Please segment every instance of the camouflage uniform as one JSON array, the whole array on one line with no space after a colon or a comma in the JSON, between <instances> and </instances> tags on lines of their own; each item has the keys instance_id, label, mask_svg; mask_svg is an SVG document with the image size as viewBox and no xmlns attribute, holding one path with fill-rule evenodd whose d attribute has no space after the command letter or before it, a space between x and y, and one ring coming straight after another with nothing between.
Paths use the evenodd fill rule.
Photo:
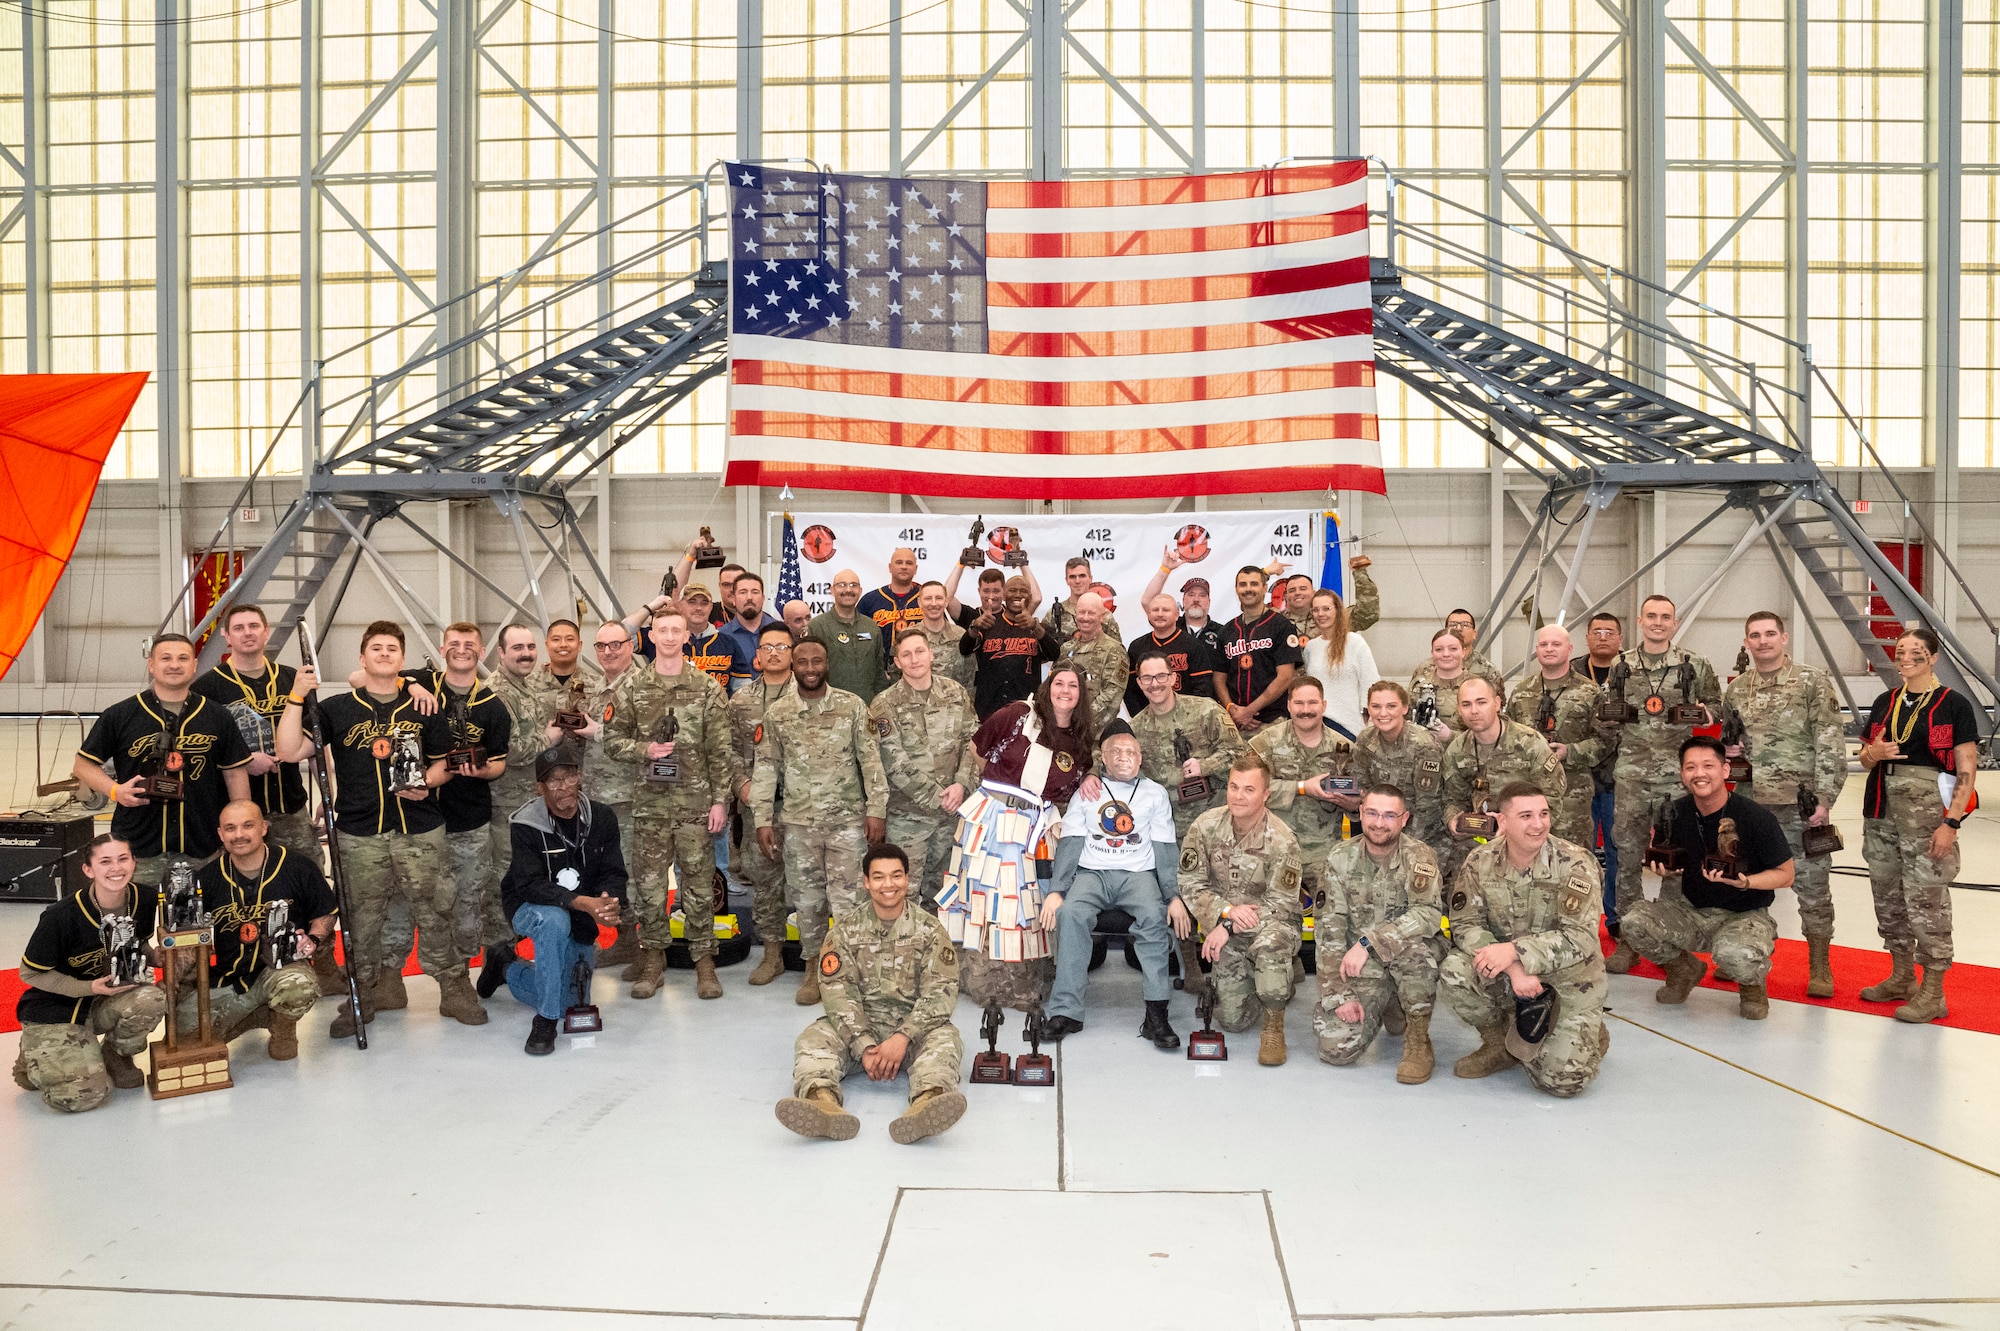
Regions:
<instances>
[{"instance_id":1,"label":"camouflage uniform","mask_svg":"<svg viewBox=\"0 0 2000 1331\"><path fill-rule=\"evenodd\" d=\"M1184 840L1197 816L1222 804L1229 767L1245 746L1240 732L1224 707L1212 699L1177 693L1172 710L1161 716L1150 705L1131 717L1130 724L1141 747L1143 775L1166 789L1173 812L1177 839ZM1176 733L1187 738L1192 757L1200 760L1202 773L1210 779L1210 794L1202 799L1183 801L1178 793L1182 778L1174 744Z\"/></svg>"},{"instance_id":2,"label":"camouflage uniform","mask_svg":"<svg viewBox=\"0 0 2000 1331\"><path fill-rule=\"evenodd\" d=\"M977 789L983 765L970 744L979 724L966 690L952 681L933 675L929 689L920 693L901 678L868 705L888 788L887 840L906 851L913 899L934 916L942 878L952 850L958 815L943 811L941 800L944 788L957 783L968 796Z\"/></svg>"},{"instance_id":3,"label":"camouflage uniform","mask_svg":"<svg viewBox=\"0 0 2000 1331\"><path fill-rule=\"evenodd\" d=\"M1217 808L1198 816L1183 843L1179 868L1182 896L1204 936L1218 927L1225 907L1246 903L1257 904L1261 917L1252 934L1232 934L1212 966L1210 977L1218 998L1217 1021L1225 1031L1238 1032L1258 1023L1267 1010L1283 1009L1293 994L1292 967L1298 951L1302 914L1300 854L1297 839L1281 819L1266 811L1262 827L1239 839L1228 808Z\"/></svg>"},{"instance_id":4,"label":"camouflage uniform","mask_svg":"<svg viewBox=\"0 0 2000 1331\"><path fill-rule=\"evenodd\" d=\"M1680 897L1664 897L1636 905L1624 923L1622 935L1639 955L1664 967L1686 952L1710 952L1719 977L1741 984L1763 984L1770 970L1776 937L1776 924L1765 907L1739 911L1718 907L1697 907Z\"/></svg>"},{"instance_id":5,"label":"camouflage uniform","mask_svg":"<svg viewBox=\"0 0 2000 1331\"><path fill-rule=\"evenodd\" d=\"M585 744L582 755L583 793L585 797L610 806L618 813L623 825L630 816L644 764L616 759L605 749L606 732L601 730L598 736ZM613 681L605 679L586 695L584 711L591 719L601 722L608 716L615 716L618 696L640 674L653 672L643 659L635 659L635 663ZM526 765L532 775L533 757L545 747L537 743L526 756ZM514 809L506 809L505 816L510 817ZM502 812L496 805L496 816ZM528 797L533 795L532 785Z\"/></svg>"},{"instance_id":6,"label":"camouflage uniform","mask_svg":"<svg viewBox=\"0 0 2000 1331\"><path fill-rule=\"evenodd\" d=\"M1616 797L1613 830L1618 862L1614 908L1620 918L1643 898L1642 869L1656 804L1677 799L1684 793L1680 780L1679 746L1692 732L1692 727L1669 724L1665 707L1657 716L1646 713L1647 698L1657 693L1668 707L1681 702L1703 702L1720 717L1722 691L1712 666L1705 659L1676 649L1658 658L1636 647L1621 654L1630 672L1623 691L1624 700L1639 710L1638 718L1619 727L1614 778ZM1692 666L1693 682L1685 691L1681 685L1681 663ZM1677 880L1662 887L1663 895L1679 893Z\"/></svg>"},{"instance_id":7,"label":"camouflage uniform","mask_svg":"<svg viewBox=\"0 0 2000 1331\"><path fill-rule=\"evenodd\" d=\"M1579 1094L1597 1075L1606 1042L1603 1014L1607 977L1598 940L1600 877L1595 858L1583 850L1552 835L1527 871L1512 869L1503 840L1474 849L1453 882L1447 902L1452 948L1440 965L1440 983L1448 1003L1464 1021L1483 1032L1515 1020L1512 984L1504 974L1485 981L1473 967L1477 950L1501 940L1515 943L1523 968L1556 992L1557 1010L1548 1035L1525 1066L1534 1086L1563 1098Z\"/></svg>"},{"instance_id":8,"label":"camouflage uniform","mask_svg":"<svg viewBox=\"0 0 2000 1331\"><path fill-rule=\"evenodd\" d=\"M84 1022L76 1024L23 1023L18 1053L28 1081L50 1108L67 1113L85 1112L103 1105L113 1089L100 1052L99 1037L115 1052L131 1058L146 1050L149 1034L168 1010L166 991L155 985L142 985L118 994L94 998Z\"/></svg>"},{"instance_id":9,"label":"camouflage uniform","mask_svg":"<svg viewBox=\"0 0 2000 1331\"><path fill-rule=\"evenodd\" d=\"M1316 780L1322 775L1353 776L1353 744L1329 728L1323 730L1320 745L1310 751L1301 744L1290 721L1265 727L1250 741L1250 749L1263 757L1273 770L1268 807L1284 821L1299 841L1304 888L1316 896L1323 885L1327 854L1344 839L1346 811L1318 797L1297 794L1298 782Z\"/></svg>"},{"instance_id":10,"label":"camouflage uniform","mask_svg":"<svg viewBox=\"0 0 2000 1331\"><path fill-rule=\"evenodd\" d=\"M546 729L569 695L555 688L552 681L537 672L519 680L502 668L491 673L487 685L508 709L512 723L512 748L518 756L490 786L495 816L488 825L489 847L488 875L481 895L483 941L488 947L508 944L516 937L500 906L499 883L511 864L512 853L508 822L514 812L535 796L534 759L546 746Z\"/></svg>"},{"instance_id":11,"label":"camouflage uniform","mask_svg":"<svg viewBox=\"0 0 2000 1331\"><path fill-rule=\"evenodd\" d=\"M1831 857L1806 858L1802 844L1803 821L1796 803L1801 786L1812 791L1819 803L1832 810L1848 775L1844 725L1830 677L1824 671L1787 661L1769 678L1754 669L1739 676L1728 685L1724 701L1744 723L1744 757L1752 764L1752 781L1738 785L1737 793L1755 800L1777 819L1793 852L1795 872L1794 888L1803 932L1808 940L1831 940L1835 926L1829 879Z\"/></svg>"},{"instance_id":12,"label":"camouflage uniform","mask_svg":"<svg viewBox=\"0 0 2000 1331\"><path fill-rule=\"evenodd\" d=\"M1931 839L1947 813L1939 789L1937 768L1895 763L1883 776L1889 816L1864 819L1864 855L1869 871L1880 937L1888 951L1913 956L1916 963L1926 968L1949 966L1954 958L1950 886L1960 872L1963 841L1956 841L1943 859L1930 858Z\"/></svg>"},{"instance_id":13,"label":"camouflage uniform","mask_svg":"<svg viewBox=\"0 0 2000 1331\"><path fill-rule=\"evenodd\" d=\"M302 961L281 967L265 967L245 992L238 992L231 984L216 985L209 990L213 1030L219 1034L260 1007L268 1007L274 1015L294 1023L308 1014L320 997L318 979L309 962ZM176 1028L183 1037L198 1031L198 996L192 983L184 988L176 1013Z\"/></svg>"},{"instance_id":14,"label":"camouflage uniform","mask_svg":"<svg viewBox=\"0 0 2000 1331\"><path fill-rule=\"evenodd\" d=\"M785 942L786 896L783 857L767 857L756 837L753 806L739 798L732 822L731 867L751 887L753 902L753 919L759 942L776 946ZM744 684L728 701L732 737L730 787L733 794L751 780L756 730L764 720L769 687L761 675ZM789 680L778 689L781 694L790 687Z\"/></svg>"},{"instance_id":15,"label":"camouflage uniform","mask_svg":"<svg viewBox=\"0 0 2000 1331\"><path fill-rule=\"evenodd\" d=\"M1448 946L1441 932L1441 877L1434 851L1405 832L1386 864L1376 861L1360 837L1339 844L1328 857L1322 890L1315 893L1315 954L1319 993L1313 1019L1321 1061L1342 1066L1354 1062L1374 1040L1393 995L1408 1016L1429 1014L1434 1006L1440 960ZM1349 981L1340 972L1342 957L1366 937L1370 953L1359 975ZM1347 1023L1334 1014L1349 1001L1360 1001L1365 1012L1360 1023Z\"/></svg>"},{"instance_id":16,"label":"camouflage uniform","mask_svg":"<svg viewBox=\"0 0 2000 1331\"><path fill-rule=\"evenodd\" d=\"M1074 635L1062 643L1057 653L1057 663L1074 663L1083 674L1090 696L1094 733L1101 734L1106 725L1120 713L1130 672L1129 657L1121 642L1108 631L1101 631L1089 641Z\"/></svg>"},{"instance_id":17,"label":"camouflage uniform","mask_svg":"<svg viewBox=\"0 0 2000 1331\"><path fill-rule=\"evenodd\" d=\"M1444 829L1442 796L1444 748L1429 731L1406 720L1399 737L1391 743L1373 726L1366 727L1356 739L1354 754L1355 771L1365 790L1376 785L1394 785L1408 800L1411 818L1406 831L1442 857L1449 853L1452 840Z\"/></svg>"},{"instance_id":18,"label":"camouflage uniform","mask_svg":"<svg viewBox=\"0 0 2000 1331\"><path fill-rule=\"evenodd\" d=\"M925 636L933 652L933 674L949 679L970 693L974 685L976 662L975 657L960 653L959 644L966 630L948 617L941 628L934 630L925 623L920 623L913 627Z\"/></svg>"},{"instance_id":19,"label":"camouflage uniform","mask_svg":"<svg viewBox=\"0 0 2000 1331\"><path fill-rule=\"evenodd\" d=\"M1077 632L1073 597L1065 597L1054 602L1041 618L1040 622L1053 638L1060 642L1074 636ZM1101 622L1101 632L1115 642L1125 642L1124 637L1114 616L1106 612Z\"/></svg>"},{"instance_id":20,"label":"camouflage uniform","mask_svg":"<svg viewBox=\"0 0 2000 1331\"><path fill-rule=\"evenodd\" d=\"M880 920L871 905L827 930L818 962L824 1015L807 1027L794 1044L794 1095L804 1098L816 1087L837 1091L841 1080L861 1067L862 1053L899 1032L909 1040L906 1062L911 1098L928 1089L951 1090L959 1083L963 1043L951 1019L959 993L958 953L933 915L906 907L893 922Z\"/></svg>"},{"instance_id":21,"label":"camouflage uniform","mask_svg":"<svg viewBox=\"0 0 2000 1331\"><path fill-rule=\"evenodd\" d=\"M1380 621L1380 596L1378 587L1366 569L1353 569L1352 598L1347 605L1350 632L1363 633Z\"/></svg>"},{"instance_id":22,"label":"camouflage uniform","mask_svg":"<svg viewBox=\"0 0 2000 1331\"><path fill-rule=\"evenodd\" d=\"M1547 681L1537 669L1506 701L1505 716L1542 735L1551 746L1559 742L1569 747L1563 759L1565 791L1559 802L1552 801L1555 835L1590 850L1596 844L1590 805L1595 792L1594 769L1603 758L1607 743L1596 724L1595 713L1600 694L1595 684L1573 671L1556 681ZM1554 716L1546 726L1542 719L1544 696L1553 700Z\"/></svg>"},{"instance_id":23,"label":"camouflage uniform","mask_svg":"<svg viewBox=\"0 0 2000 1331\"><path fill-rule=\"evenodd\" d=\"M1427 661L1413 673L1409 686L1414 705L1425 687L1434 688L1439 718L1455 735L1464 728L1458 719L1457 690L1468 678L1484 678L1494 685L1496 692L1503 686L1500 674L1485 662L1484 656L1468 655L1460 675L1456 680L1448 682L1438 680L1434 663Z\"/></svg>"},{"instance_id":24,"label":"camouflage uniform","mask_svg":"<svg viewBox=\"0 0 2000 1331\"><path fill-rule=\"evenodd\" d=\"M862 699L828 685L818 699L806 700L793 688L770 701L756 737L752 783L755 825L780 828L787 886L805 955L819 954L826 932L829 910L842 922L872 909L861 885L866 817L887 818L888 785L874 731Z\"/></svg>"},{"instance_id":25,"label":"camouflage uniform","mask_svg":"<svg viewBox=\"0 0 2000 1331\"><path fill-rule=\"evenodd\" d=\"M1483 799L1485 812L1498 814L1498 795L1509 785L1518 781L1534 785L1548 797L1552 811L1561 808L1567 790L1563 766L1543 738L1525 725L1503 719L1501 734L1491 748L1478 743L1470 731L1459 731L1445 749L1443 795L1445 826L1450 830L1457 815L1473 811ZM1445 859L1446 873L1454 876L1476 843L1451 833L1452 847Z\"/></svg>"},{"instance_id":26,"label":"camouflage uniform","mask_svg":"<svg viewBox=\"0 0 2000 1331\"><path fill-rule=\"evenodd\" d=\"M638 858L632 897L641 948L665 950L672 941L666 906L669 869L676 871L685 941L694 960L714 954L714 842L707 823L710 807L727 800L729 727L725 697L711 677L689 665L672 677L651 669L629 671L615 697L603 736L606 755L634 769L633 826ZM672 752L679 765L679 780L661 783L644 778L648 746L670 709L677 723Z\"/></svg>"}]
</instances>

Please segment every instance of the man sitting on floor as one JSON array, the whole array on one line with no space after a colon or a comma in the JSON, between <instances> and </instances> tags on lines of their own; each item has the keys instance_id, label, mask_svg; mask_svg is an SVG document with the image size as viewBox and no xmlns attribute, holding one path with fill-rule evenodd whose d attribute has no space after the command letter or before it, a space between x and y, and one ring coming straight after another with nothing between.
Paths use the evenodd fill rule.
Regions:
<instances>
[{"instance_id":1,"label":"man sitting on floor","mask_svg":"<svg viewBox=\"0 0 2000 1331\"><path fill-rule=\"evenodd\" d=\"M322 948L330 950L335 899L317 862L269 838L267 817L253 800L238 800L224 807L218 827L224 854L201 869L198 878L205 908L211 915L214 934L211 1003L213 1027L226 1042L258 1027L269 1031L267 1050L271 1060L284 1061L297 1058L296 1022L311 1011L321 994L311 958ZM183 993L176 1016L177 1028L185 1036L198 1026L198 996L191 986ZM306 929L310 944L301 939L295 953L288 940L272 937L272 906L284 901L287 931ZM278 966L269 964L274 954L291 958Z\"/></svg>"},{"instance_id":2,"label":"man sitting on floor","mask_svg":"<svg viewBox=\"0 0 2000 1331\"><path fill-rule=\"evenodd\" d=\"M599 927L620 925L628 880L616 816L607 804L583 798L578 757L572 748L561 746L544 750L535 760L536 797L510 815L512 862L501 884L502 909L516 934L533 942L533 960L498 958L490 947L477 986L481 998L490 998L503 981L517 1000L535 1010L524 1052L540 1056L553 1052L558 1023L568 1007L587 1001Z\"/></svg>"},{"instance_id":3,"label":"man sitting on floor","mask_svg":"<svg viewBox=\"0 0 2000 1331\"><path fill-rule=\"evenodd\" d=\"M1765 806L1728 789L1726 748L1721 740L1696 734L1680 745L1681 779L1689 793L1671 805L1671 818L1682 865L1672 869L1655 858L1655 847L1648 847L1649 866L1665 880L1678 880L1678 892L1664 885L1659 899L1633 905L1623 925L1623 938L1642 956L1664 968L1667 982L1654 995L1656 1003L1681 1004L1708 971L1695 949L1711 952L1719 976L1739 984L1739 1013L1746 1019L1763 1020L1769 1011L1766 982L1771 966L1777 928L1768 910L1777 890L1792 888L1796 865L1781 824Z\"/></svg>"},{"instance_id":4,"label":"man sitting on floor","mask_svg":"<svg viewBox=\"0 0 2000 1331\"><path fill-rule=\"evenodd\" d=\"M1172 805L1162 785L1140 775L1141 747L1129 724L1120 718L1110 722L1100 743L1104 766L1101 796L1092 801L1079 793L1071 802L1057 843L1053 884L1040 909L1043 928L1059 932L1056 973L1044 1038L1053 1042L1083 1029L1083 993L1092 950L1092 931L1104 910L1123 910L1132 917L1131 931L1144 978L1145 1018L1139 1033L1164 1051L1179 1048L1180 1040L1167 1019L1170 984L1167 967L1172 933L1187 938L1193 921L1177 890L1177 852Z\"/></svg>"},{"instance_id":5,"label":"man sitting on floor","mask_svg":"<svg viewBox=\"0 0 2000 1331\"><path fill-rule=\"evenodd\" d=\"M858 1133L858 1119L844 1110L839 1083L858 1068L875 1081L892 1081L908 1066L910 1107L888 1127L892 1140L905 1145L946 1131L964 1114L967 1100L958 1089L963 1045L951 1018L960 987L957 952L937 918L908 906L908 861L905 852L893 844L876 844L864 852L862 868L871 909L835 922L828 930L817 965L825 1014L805 1029L795 1043L793 1096L777 1102L778 1121L802 1136L848 1141Z\"/></svg>"}]
</instances>

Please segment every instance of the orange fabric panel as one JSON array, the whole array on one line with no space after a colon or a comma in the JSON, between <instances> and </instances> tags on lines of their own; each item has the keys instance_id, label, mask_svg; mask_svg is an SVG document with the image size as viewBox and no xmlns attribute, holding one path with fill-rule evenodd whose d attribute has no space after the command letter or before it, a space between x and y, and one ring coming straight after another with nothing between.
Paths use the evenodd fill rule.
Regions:
<instances>
[{"instance_id":1,"label":"orange fabric panel","mask_svg":"<svg viewBox=\"0 0 2000 1331\"><path fill-rule=\"evenodd\" d=\"M0 375L0 680L11 669L69 561L113 441L123 427L148 377L144 371L118 374Z\"/></svg>"}]
</instances>

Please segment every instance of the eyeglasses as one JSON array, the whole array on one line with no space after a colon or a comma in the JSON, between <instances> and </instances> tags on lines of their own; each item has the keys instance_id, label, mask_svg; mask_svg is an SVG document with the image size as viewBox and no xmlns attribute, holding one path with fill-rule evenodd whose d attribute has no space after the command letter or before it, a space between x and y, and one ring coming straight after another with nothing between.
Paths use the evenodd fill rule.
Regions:
<instances>
[{"instance_id":1,"label":"eyeglasses","mask_svg":"<svg viewBox=\"0 0 2000 1331\"><path fill-rule=\"evenodd\" d=\"M858 582L836 581L831 586L836 589L857 589L862 585Z\"/></svg>"},{"instance_id":2,"label":"eyeglasses","mask_svg":"<svg viewBox=\"0 0 2000 1331\"><path fill-rule=\"evenodd\" d=\"M595 650L599 652L612 651L632 645L628 639L614 642L602 642L594 644Z\"/></svg>"},{"instance_id":3,"label":"eyeglasses","mask_svg":"<svg viewBox=\"0 0 2000 1331\"><path fill-rule=\"evenodd\" d=\"M1611 637L1616 635L1618 630L1607 628L1594 628L1587 631L1590 637Z\"/></svg>"}]
</instances>

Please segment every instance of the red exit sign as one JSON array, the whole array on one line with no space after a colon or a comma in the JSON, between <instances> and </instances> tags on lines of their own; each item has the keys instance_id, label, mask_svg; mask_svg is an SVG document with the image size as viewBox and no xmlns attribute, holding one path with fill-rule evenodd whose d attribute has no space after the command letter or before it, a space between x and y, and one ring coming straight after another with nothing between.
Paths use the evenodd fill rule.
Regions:
<instances>
[{"instance_id":1,"label":"red exit sign","mask_svg":"<svg viewBox=\"0 0 2000 1331\"><path fill-rule=\"evenodd\" d=\"M1853 513L1859 515L1865 515L1872 512L1872 501L1864 499L1852 500L1850 506Z\"/></svg>"}]
</instances>

